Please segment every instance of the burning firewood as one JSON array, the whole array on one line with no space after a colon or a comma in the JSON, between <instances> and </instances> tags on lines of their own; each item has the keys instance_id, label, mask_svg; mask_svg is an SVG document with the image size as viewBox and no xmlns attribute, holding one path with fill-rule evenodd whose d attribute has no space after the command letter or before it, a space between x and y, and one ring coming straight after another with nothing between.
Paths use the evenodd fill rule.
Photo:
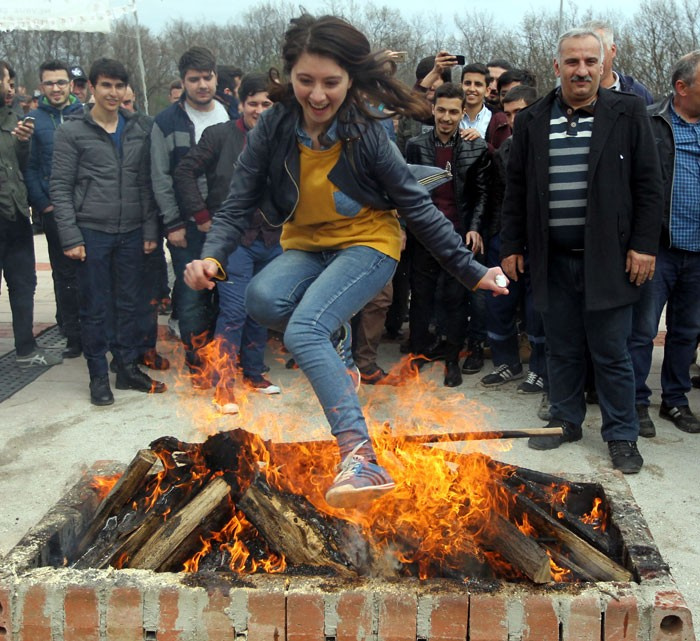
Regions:
<instances>
[{"instance_id":1,"label":"burning firewood","mask_svg":"<svg viewBox=\"0 0 700 641\"><path fill-rule=\"evenodd\" d=\"M348 577L360 575L433 577L446 576L457 579L508 577L544 583L554 580L630 580L631 574L612 556L621 552L618 540L605 527L605 511L599 507L602 494L591 484L576 484L555 476L500 463L478 453L464 454L434 446L473 436L469 433L398 436L388 433L376 436L377 452L397 480L397 488L362 514L334 510L325 504L323 492L334 475L337 453L331 441L274 443L241 429L216 434L202 443L188 443L166 436L150 444L161 465L158 470L149 451L139 454L86 529L74 567L136 567L166 570L228 569L237 572L313 571ZM513 432L497 432L502 437Z\"/></svg>"},{"instance_id":2,"label":"burning firewood","mask_svg":"<svg viewBox=\"0 0 700 641\"><path fill-rule=\"evenodd\" d=\"M283 492L271 487L259 474L236 504L267 540L273 542L274 548L286 558L288 563L297 566L310 566L331 568L340 576L346 577L369 574L375 574L374 570L379 567L367 540L358 526L347 521L321 513L304 497ZM386 577L386 571L382 569L382 574Z\"/></svg>"},{"instance_id":3,"label":"burning firewood","mask_svg":"<svg viewBox=\"0 0 700 641\"><path fill-rule=\"evenodd\" d=\"M538 584L551 582L550 562L545 550L533 539L525 535L514 525L498 513L494 513L478 536L479 542L483 544L485 548L497 551L500 555L514 566L520 569L529 579Z\"/></svg>"},{"instance_id":4,"label":"burning firewood","mask_svg":"<svg viewBox=\"0 0 700 641\"><path fill-rule=\"evenodd\" d=\"M520 512L527 514L530 522L537 530L545 536L550 535L566 550L573 562L582 568L589 575L599 581L631 581L633 577L631 572L580 538L573 532L542 509L526 496L518 494L515 499Z\"/></svg>"},{"instance_id":5,"label":"burning firewood","mask_svg":"<svg viewBox=\"0 0 700 641\"><path fill-rule=\"evenodd\" d=\"M218 524L225 518L231 489L227 482L219 476L213 480L199 493L171 518L164 522L143 545L135 553L131 559L126 563L127 567L157 570L166 565L172 565L172 558L185 542L199 539L197 535ZM189 557L193 551L190 544L179 556Z\"/></svg>"}]
</instances>

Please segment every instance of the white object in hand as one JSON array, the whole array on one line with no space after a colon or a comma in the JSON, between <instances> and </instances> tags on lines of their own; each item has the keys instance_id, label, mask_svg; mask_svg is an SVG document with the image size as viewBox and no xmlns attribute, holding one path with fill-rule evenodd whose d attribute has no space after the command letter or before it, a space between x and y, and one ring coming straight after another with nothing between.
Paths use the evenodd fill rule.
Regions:
<instances>
[{"instance_id":1,"label":"white object in hand","mask_svg":"<svg viewBox=\"0 0 700 641\"><path fill-rule=\"evenodd\" d=\"M507 280L505 276L501 274L497 274L495 278L495 283L500 287L504 287L504 289L507 285Z\"/></svg>"}]
</instances>

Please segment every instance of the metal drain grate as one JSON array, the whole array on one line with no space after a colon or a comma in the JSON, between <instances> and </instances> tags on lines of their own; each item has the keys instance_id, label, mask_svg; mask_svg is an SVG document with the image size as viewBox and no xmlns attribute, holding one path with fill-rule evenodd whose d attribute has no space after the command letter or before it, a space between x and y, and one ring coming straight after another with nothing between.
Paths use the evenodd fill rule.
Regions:
<instances>
[{"instance_id":1,"label":"metal drain grate","mask_svg":"<svg viewBox=\"0 0 700 641\"><path fill-rule=\"evenodd\" d=\"M13 349L10 353L0 356L0 402L4 401L46 372L51 367L34 367L26 369L19 368L16 363L16 353ZM40 333L37 337L37 342L40 347L52 351L61 351L65 346L65 339L61 334L58 326L54 325Z\"/></svg>"}]
</instances>

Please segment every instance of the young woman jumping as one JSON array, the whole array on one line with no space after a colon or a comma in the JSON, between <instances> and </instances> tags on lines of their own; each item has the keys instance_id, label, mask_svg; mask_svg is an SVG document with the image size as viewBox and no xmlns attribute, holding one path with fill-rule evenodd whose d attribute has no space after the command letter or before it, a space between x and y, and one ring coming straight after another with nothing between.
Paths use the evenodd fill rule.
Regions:
<instances>
[{"instance_id":1,"label":"young woman jumping","mask_svg":"<svg viewBox=\"0 0 700 641\"><path fill-rule=\"evenodd\" d=\"M360 507L390 491L395 484L385 469L378 464L357 395L351 362L342 356L349 351L348 320L368 303L392 277L399 257L401 237L397 214L404 219L411 232L434 254L443 267L469 288L482 288L506 295L509 291L495 281L502 272L498 266L488 270L476 262L449 220L435 207L426 189L418 183L377 118L382 115L368 106L368 100L398 114L425 116L426 102L392 77L394 68L389 52L372 52L367 38L349 23L334 16L313 17L306 14L291 21L283 46L284 72L290 80L269 91L276 104L262 115L237 163L227 200L215 215L201 257L187 266L184 279L192 289L211 288L223 277L227 256L236 248L252 214L259 209L270 224L282 227L281 242L284 252L251 280L246 295L247 312L261 324L284 332L284 343L312 385L338 444L341 462L338 474L325 495L331 507Z\"/></svg>"}]
</instances>

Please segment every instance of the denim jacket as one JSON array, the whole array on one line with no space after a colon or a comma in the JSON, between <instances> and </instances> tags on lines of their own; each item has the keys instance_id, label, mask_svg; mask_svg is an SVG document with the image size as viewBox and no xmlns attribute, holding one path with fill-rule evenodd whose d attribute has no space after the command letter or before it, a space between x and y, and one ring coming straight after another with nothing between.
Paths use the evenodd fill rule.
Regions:
<instances>
[{"instance_id":1,"label":"denim jacket","mask_svg":"<svg viewBox=\"0 0 700 641\"><path fill-rule=\"evenodd\" d=\"M416 181L397 147L390 142L383 127L373 120L367 121L352 113L346 122L338 121L337 134L342 143L340 158L328 175L329 179L347 198L379 210L396 209L411 231L431 252L445 269L470 288L475 288L487 270L477 262L451 224L435 207L427 189ZM238 245L254 211L258 208L269 224L279 226L293 217L299 198L300 159L296 131L299 109L279 103L261 115L255 128L249 133L247 146L239 158L231 183L229 195L215 216L201 255L214 259L224 266L227 257Z\"/></svg>"}]
</instances>

